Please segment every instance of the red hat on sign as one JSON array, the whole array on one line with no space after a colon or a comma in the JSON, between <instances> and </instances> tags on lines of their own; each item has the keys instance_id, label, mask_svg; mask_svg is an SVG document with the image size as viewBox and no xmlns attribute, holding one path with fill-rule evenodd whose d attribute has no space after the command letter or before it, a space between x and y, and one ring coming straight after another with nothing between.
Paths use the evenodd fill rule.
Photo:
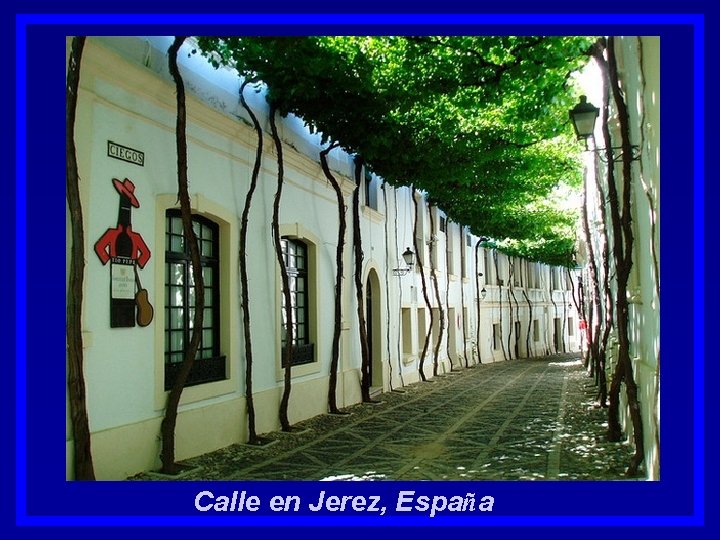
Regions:
<instances>
[{"instance_id":1,"label":"red hat on sign","mask_svg":"<svg viewBox=\"0 0 720 540\"><path fill-rule=\"evenodd\" d=\"M129 179L125 178L122 182L115 178L114 177L112 181L115 188L119 193L128 197L133 207L139 208L139 202L134 194L135 187L133 182Z\"/></svg>"}]
</instances>

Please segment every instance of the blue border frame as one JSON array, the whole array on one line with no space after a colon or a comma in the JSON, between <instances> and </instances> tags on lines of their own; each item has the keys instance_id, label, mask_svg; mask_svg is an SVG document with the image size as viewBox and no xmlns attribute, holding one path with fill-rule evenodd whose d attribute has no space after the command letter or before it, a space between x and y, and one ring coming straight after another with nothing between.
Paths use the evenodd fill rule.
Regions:
<instances>
[{"instance_id":1,"label":"blue border frame","mask_svg":"<svg viewBox=\"0 0 720 540\"><path fill-rule=\"evenodd\" d=\"M694 496L692 515L585 515L553 516L513 515L440 516L430 519L420 515L402 516L385 516L381 519L353 516L283 516L153 515L70 515L28 515L26 475L27 467L27 342L27 221L27 128L26 124L27 100L26 70L27 30L29 25L61 26L82 24L120 26L217 24L218 16L208 14L127 14L16 14L16 196L15 201L16 239L16 381L16 524L26 526L158 525L163 526L295 526L299 525L388 526L554 526L676 526L703 525L705 520L704 445L704 329L702 323L694 326L693 426L694 440L693 488ZM293 14L285 18L277 14L221 14L222 24L262 25L291 27L298 24L359 26L432 25L472 25L529 24L575 25L591 16L594 24L690 25L694 31L694 99L693 112L695 144L693 150L693 161L694 315L696 321L704 320L704 145L699 142L704 141L704 43L705 19L701 14L563 14L492 14L487 15L413 14L404 15L344 14Z\"/></svg>"},{"instance_id":2,"label":"blue border frame","mask_svg":"<svg viewBox=\"0 0 720 540\"><path fill-rule=\"evenodd\" d=\"M696 515L704 518L705 477L704 473L705 457L705 438L704 434L705 420L704 412L705 400L704 386L705 378L705 350L704 346L705 340L704 325L696 322L704 320L705 306L704 295L705 275L704 271L705 255L705 215L704 211L705 193L704 185L705 173L705 153L704 149L705 133L704 112L705 96L705 85L704 74L705 52L704 47L705 33L704 24L695 25L694 60L694 138L695 142L693 155L694 175L693 183L694 191L694 218L693 222L694 248L694 280L693 295L695 324L694 329L694 432L695 436L694 445L695 452L694 461L694 510Z\"/></svg>"}]
</instances>

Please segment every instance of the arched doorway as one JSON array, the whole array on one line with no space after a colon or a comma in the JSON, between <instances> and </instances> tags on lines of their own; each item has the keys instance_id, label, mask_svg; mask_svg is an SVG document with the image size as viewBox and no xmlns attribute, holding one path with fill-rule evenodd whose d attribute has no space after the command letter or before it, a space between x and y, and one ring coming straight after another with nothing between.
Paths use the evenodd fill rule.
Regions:
<instances>
[{"instance_id":1,"label":"arched doorway","mask_svg":"<svg viewBox=\"0 0 720 540\"><path fill-rule=\"evenodd\" d=\"M366 319L369 356L370 376L371 388L380 390L384 388L383 381L382 349L381 306L381 297L380 282L375 270L371 269L368 275L365 287L366 305L365 315Z\"/></svg>"}]
</instances>

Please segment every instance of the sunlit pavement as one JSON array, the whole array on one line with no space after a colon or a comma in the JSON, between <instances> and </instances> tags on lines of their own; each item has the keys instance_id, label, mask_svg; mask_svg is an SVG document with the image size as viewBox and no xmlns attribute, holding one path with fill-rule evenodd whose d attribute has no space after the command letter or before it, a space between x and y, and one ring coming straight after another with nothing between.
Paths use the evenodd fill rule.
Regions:
<instances>
[{"instance_id":1,"label":"sunlit pavement","mask_svg":"<svg viewBox=\"0 0 720 540\"><path fill-rule=\"evenodd\" d=\"M263 447L236 445L187 461L194 469L181 479L234 480L252 479L279 480L364 479L369 480L519 480L540 479L567 480L622 479L632 451L627 444L604 442L607 410L594 407L595 391L577 355L558 355L534 360L514 360L478 366L437 377L431 382L419 383L376 396L383 403L358 405L347 409L349 416L323 415L296 425L293 432L265 434L274 443ZM159 479L159 475L142 475L136 478Z\"/></svg>"}]
</instances>

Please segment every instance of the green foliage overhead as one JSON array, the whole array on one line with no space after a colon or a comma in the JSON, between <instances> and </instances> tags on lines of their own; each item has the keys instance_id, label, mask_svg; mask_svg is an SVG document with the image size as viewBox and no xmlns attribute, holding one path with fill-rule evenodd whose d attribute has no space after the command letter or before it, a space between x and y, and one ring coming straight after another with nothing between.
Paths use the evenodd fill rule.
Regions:
<instances>
[{"instance_id":1,"label":"green foliage overhead","mask_svg":"<svg viewBox=\"0 0 720 540\"><path fill-rule=\"evenodd\" d=\"M569 76L587 61L585 53L595 38L530 36L380 36L242 37L197 37L201 51L215 67L232 66L243 76L258 79L268 86L267 98L284 115L291 113L303 119L311 131L320 133L324 143L336 142L347 152L360 154L373 171L394 186L416 185L454 221L468 225L475 234L497 238L499 249L551 264L570 264L574 240L573 214L549 207L548 197L560 183L577 188L580 184L580 169L577 159L578 146L572 139L567 113L576 97L568 86Z\"/></svg>"}]
</instances>

